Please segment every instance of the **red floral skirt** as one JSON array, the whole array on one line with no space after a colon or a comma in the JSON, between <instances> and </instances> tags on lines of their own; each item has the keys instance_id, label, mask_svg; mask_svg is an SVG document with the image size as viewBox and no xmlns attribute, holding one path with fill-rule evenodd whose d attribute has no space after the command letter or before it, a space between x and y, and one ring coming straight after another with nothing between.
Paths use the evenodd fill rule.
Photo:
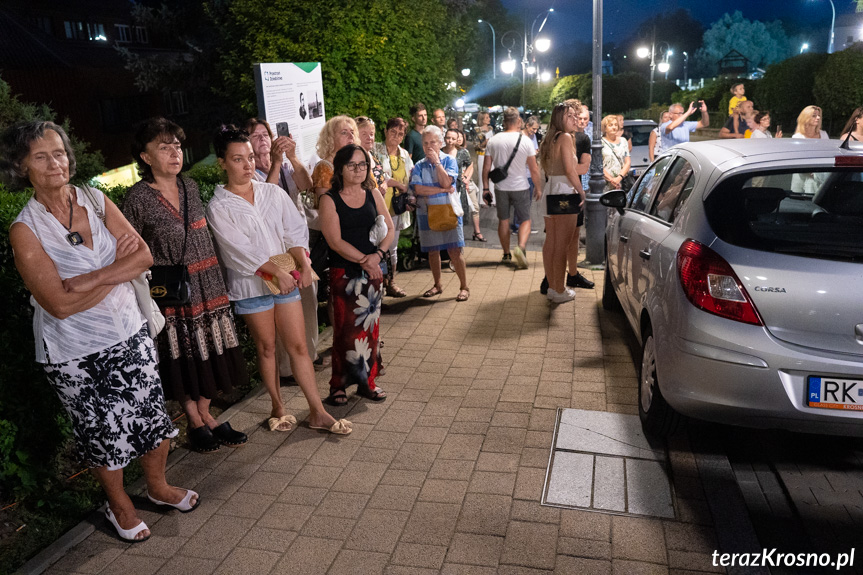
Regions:
<instances>
[{"instance_id":1,"label":"red floral skirt","mask_svg":"<svg viewBox=\"0 0 863 575\"><path fill-rule=\"evenodd\" d=\"M376 388L374 381L378 371L377 359L379 340L379 322L382 299L382 279L372 280L363 274L357 277L348 277L343 268L330 268L330 286L334 315L333 335L331 391L343 389L355 384L362 390L373 392Z\"/></svg>"}]
</instances>

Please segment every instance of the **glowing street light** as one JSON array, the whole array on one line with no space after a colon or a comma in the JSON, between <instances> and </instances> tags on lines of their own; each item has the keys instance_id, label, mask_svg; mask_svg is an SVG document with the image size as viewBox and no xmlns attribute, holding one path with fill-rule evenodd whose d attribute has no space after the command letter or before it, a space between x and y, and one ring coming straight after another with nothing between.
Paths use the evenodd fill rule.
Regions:
<instances>
[{"instance_id":1,"label":"glowing street light","mask_svg":"<svg viewBox=\"0 0 863 575\"><path fill-rule=\"evenodd\" d=\"M540 78L542 82L547 82L551 80L551 74L549 71L545 71L540 74Z\"/></svg>"},{"instance_id":2,"label":"glowing street light","mask_svg":"<svg viewBox=\"0 0 863 575\"><path fill-rule=\"evenodd\" d=\"M469 76L471 72L470 68L465 68L461 70L461 73L463 77L467 77Z\"/></svg>"},{"instance_id":3,"label":"glowing street light","mask_svg":"<svg viewBox=\"0 0 863 575\"><path fill-rule=\"evenodd\" d=\"M534 44L535 48L540 52L545 52L549 50L551 45L550 39L545 37L540 37L542 38L537 38Z\"/></svg>"},{"instance_id":4,"label":"glowing street light","mask_svg":"<svg viewBox=\"0 0 863 575\"><path fill-rule=\"evenodd\" d=\"M532 65L528 65L527 70L527 74L532 75L536 72L536 67Z\"/></svg>"},{"instance_id":5,"label":"glowing street light","mask_svg":"<svg viewBox=\"0 0 863 575\"><path fill-rule=\"evenodd\" d=\"M660 62L656 66L660 73L666 73L668 72L670 68L670 64L667 62Z\"/></svg>"},{"instance_id":6,"label":"glowing street light","mask_svg":"<svg viewBox=\"0 0 863 575\"><path fill-rule=\"evenodd\" d=\"M800 52L801 54L805 52L805 51L809 49L809 45L808 43L804 43L801 45Z\"/></svg>"},{"instance_id":7,"label":"glowing street light","mask_svg":"<svg viewBox=\"0 0 863 575\"><path fill-rule=\"evenodd\" d=\"M457 109L463 109L465 104L465 100L461 98L460 98L456 100L455 105Z\"/></svg>"},{"instance_id":8,"label":"glowing street light","mask_svg":"<svg viewBox=\"0 0 863 575\"><path fill-rule=\"evenodd\" d=\"M516 66L516 62L509 56L507 60L502 61L500 66L502 73L512 75L514 71Z\"/></svg>"},{"instance_id":9,"label":"glowing street light","mask_svg":"<svg viewBox=\"0 0 863 575\"><path fill-rule=\"evenodd\" d=\"M650 48L646 47L639 47L636 52L638 58L645 58L650 57L650 67L649 106L652 102L655 69L659 68L660 73L667 73L670 68L668 61L668 56L674 52L666 42L660 42L659 46L660 58L664 57L664 61L656 63L657 45L655 41L655 28L654 26L652 43Z\"/></svg>"}]
</instances>

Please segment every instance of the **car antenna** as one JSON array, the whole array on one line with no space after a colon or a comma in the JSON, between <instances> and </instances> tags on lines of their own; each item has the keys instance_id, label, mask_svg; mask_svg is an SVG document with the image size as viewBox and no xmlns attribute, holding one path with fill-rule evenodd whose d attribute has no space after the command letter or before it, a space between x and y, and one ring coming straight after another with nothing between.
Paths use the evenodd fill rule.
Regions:
<instances>
[{"instance_id":1,"label":"car antenna","mask_svg":"<svg viewBox=\"0 0 863 575\"><path fill-rule=\"evenodd\" d=\"M840 149L850 150L850 144L849 142L853 133L853 130L850 130L848 134L840 146Z\"/></svg>"}]
</instances>

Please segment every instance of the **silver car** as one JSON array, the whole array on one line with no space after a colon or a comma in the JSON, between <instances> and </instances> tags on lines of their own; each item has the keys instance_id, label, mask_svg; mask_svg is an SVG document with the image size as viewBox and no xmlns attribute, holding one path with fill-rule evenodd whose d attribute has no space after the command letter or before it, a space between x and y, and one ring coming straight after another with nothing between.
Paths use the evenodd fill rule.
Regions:
<instances>
[{"instance_id":1,"label":"silver car","mask_svg":"<svg viewBox=\"0 0 863 575\"><path fill-rule=\"evenodd\" d=\"M861 436L863 431L863 148L841 150L838 141L786 139L782 140L723 140L685 144L668 150L649 166L628 195L620 190L604 193L600 203L611 208L606 233L606 266L602 304L607 309L621 308L643 348L639 376L639 411L645 432L660 436L675 432L682 416L746 426Z\"/></svg>"}]
</instances>

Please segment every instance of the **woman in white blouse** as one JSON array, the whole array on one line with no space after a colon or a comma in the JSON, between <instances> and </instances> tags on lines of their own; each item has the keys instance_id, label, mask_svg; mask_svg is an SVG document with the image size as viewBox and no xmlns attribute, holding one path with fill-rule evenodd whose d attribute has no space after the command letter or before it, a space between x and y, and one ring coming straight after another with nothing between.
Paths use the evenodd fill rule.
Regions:
<instances>
[{"instance_id":1,"label":"woman in white blouse","mask_svg":"<svg viewBox=\"0 0 863 575\"><path fill-rule=\"evenodd\" d=\"M52 122L32 121L13 125L0 138L0 172L12 189L32 186L35 192L13 223L9 231L17 269L33 298L36 361L42 364L71 421L79 460L90 468L109 498L105 514L121 539L132 544L150 538L150 530L139 517L123 486L123 469L133 458L139 458L147 480L148 498L157 505L173 507L185 512L195 509L200 501L197 492L172 487L165 481L165 463L176 429L165 411L161 382L156 366L155 349L130 282L154 262L146 244L115 205L98 190L85 190L69 184L77 164L65 131Z\"/></svg>"},{"instance_id":2,"label":"woman in white blouse","mask_svg":"<svg viewBox=\"0 0 863 575\"><path fill-rule=\"evenodd\" d=\"M822 124L822 109L817 106L811 105L805 107L798 116L796 132L791 136L794 138L829 139L827 132L821 128Z\"/></svg>"},{"instance_id":3,"label":"woman in white blouse","mask_svg":"<svg viewBox=\"0 0 863 575\"><path fill-rule=\"evenodd\" d=\"M325 411L316 387L313 364L307 352L299 290L312 283L311 266L308 256L308 229L303 218L288 196L277 185L259 182L254 179L255 163L254 153L247 133L232 126L223 126L214 137L214 146L219 164L227 173L227 184L216 188L207 209L209 222L226 269L228 296L235 305L235 314L243 316L256 343L260 376L271 398L272 409L268 424L271 431L290 431L296 423L296 418L286 412L280 393L275 353L277 331L290 357L292 371L310 407L309 427L347 436L352 430L350 422L343 419L337 421ZM270 261L270 257L289 252L300 270L288 273ZM263 281L263 277L272 277L278 280L280 294L273 296Z\"/></svg>"}]
</instances>

